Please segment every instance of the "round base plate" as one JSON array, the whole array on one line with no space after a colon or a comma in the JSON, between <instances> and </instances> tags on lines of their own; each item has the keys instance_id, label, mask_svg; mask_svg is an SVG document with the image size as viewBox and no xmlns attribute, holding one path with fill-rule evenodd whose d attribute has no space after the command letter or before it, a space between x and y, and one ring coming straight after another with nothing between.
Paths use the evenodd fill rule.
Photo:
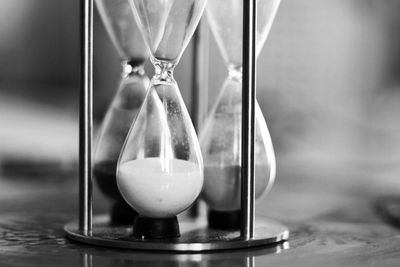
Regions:
<instances>
[{"instance_id":1,"label":"round base plate","mask_svg":"<svg viewBox=\"0 0 400 267\"><path fill-rule=\"evenodd\" d=\"M64 228L68 238L77 241L93 245L109 247L142 250L174 251L191 252L222 250L254 247L275 244L288 240L289 232L286 227L278 223L266 219L256 218L255 225L254 237L250 239L241 239L239 230L216 230L207 228L207 224L204 218L197 219L179 218L181 236L178 238L156 240L142 239L136 239L132 237L132 225L118 226L111 226L108 215L98 215L93 217L93 230L90 235L86 235L80 231L76 221L68 223Z\"/></svg>"}]
</instances>

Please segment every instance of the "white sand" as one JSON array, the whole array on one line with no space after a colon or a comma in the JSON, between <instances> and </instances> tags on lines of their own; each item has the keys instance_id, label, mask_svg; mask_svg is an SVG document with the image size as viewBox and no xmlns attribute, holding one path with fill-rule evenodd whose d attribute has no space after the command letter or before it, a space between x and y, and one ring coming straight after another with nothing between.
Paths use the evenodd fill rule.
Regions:
<instances>
[{"instance_id":1,"label":"white sand","mask_svg":"<svg viewBox=\"0 0 400 267\"><path fill-rule=\"evenodd\" d=\"M141 215L156 218L163 218L175 216L189 207L198 196L201 191L203 184L203 171L199 165L189 161L174 159L167 162L163 163L160 158L146 158L127 162L121 165L118 170L117 180L119 189L125 200Z\"/></svg>"}]
</instances>

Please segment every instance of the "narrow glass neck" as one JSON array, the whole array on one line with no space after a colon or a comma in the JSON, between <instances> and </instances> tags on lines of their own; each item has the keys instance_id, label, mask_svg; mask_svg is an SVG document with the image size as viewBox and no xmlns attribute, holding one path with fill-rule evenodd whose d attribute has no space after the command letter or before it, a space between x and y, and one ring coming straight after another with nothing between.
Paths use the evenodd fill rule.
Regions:
<instances>
[{"instance_id":1,"label":"narrow glass neck","mask_svg":"<svg viewBox=\"0 0 400 267\"><path fill-rule=\"evenodd\" d=\"M164 82L172 82L174 81L173 74L174 69L176 65L175 64L168 61L164 61L155 59L153 59L151 60L154 66L155 70L155 74L153 78Z\"/></svg>"},{"instance_id":2,"label":"narrow glass neck","mask_svg":"<svg viewBox=\"0 0 400 267\"><path fill-rule=\"evenodd\" d=\"M144 63L141 59L141 61L129 60L130 61L126 60L127 61L122 61L121 66L122 64L122 77L125 78L135 75L143 76L145 74L144 67Z\"/></svg>"},{"instance_id":3,"label":"narrow glass neck","mask_svg":"<svg viewBox=\"0 0 400 267\"><path fill-rule=\"evenodd\" d=\"M242 66L229 65L228 68L229 78L236 80L240 82L242 81Z\"/></svg>"}]
</instances>

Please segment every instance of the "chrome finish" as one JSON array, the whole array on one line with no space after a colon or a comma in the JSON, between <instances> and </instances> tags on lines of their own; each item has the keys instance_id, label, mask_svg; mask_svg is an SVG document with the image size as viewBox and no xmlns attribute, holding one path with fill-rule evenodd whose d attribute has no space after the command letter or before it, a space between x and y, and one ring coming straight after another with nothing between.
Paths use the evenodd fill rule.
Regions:
<instances>
[{"instance_id":1,"label":"chrome finish","mask_svg":"<svg viewBox=\"0 0 400 267\"><path fill-rule=\"evenodd\" d=\"M289 236L289 232L284 226L272 221L261 219L257 219L253 238L246 239L240 238L240 231L227 231L213 230L206 227L206 221L204 218L200 219L188 219L184 220L180 218L180 225L181 237L179 238L156 240L150 240L134 239L132 236L132 226L124 226L114 227L109 225L109 217L105 215L101 215L93 217L93 222L94 228L91 236L87 236L80 230L76 222L72 222L66 225L64 229L69 239L93 245L120 248L125 248L138 250L169 251L196 252L246 248L277 244L287 240Z\"/></svg>"},{"instance_id":2,"label":"chrome finish","mask_svg":"<svg viewBox=\"0 0 400 267\"><path fill-rule=\"evenodd\" d=\"M192 108L191 110L193 123L196 130L198 132L202 122L203 121L208 109L208 77L209 55L209 31L208 26L205 19L201 20L197 29L193 37L193 50L192 73Z\"/></svg>"},{"instance_id":3,"label":"chrome finish","mask_svg":"<svg viewBox=\"0 0 400 267\"><path fill-rule=\"evenodd\" d=\"M208 88L209 44L209 33L208 26L205 19L202 19L199 24L193 36L192 70L191 85L192 89L191 94L192 98L191 109L191 116L194 127L197 133L198 133L205 116L207 115L208 107ZM199 216L199 208L200 208L198 200L192 205L189 211L190 216L195 217Z\"/></svg>"},{"instance_id":4,"label":"chrome finish","mask_svg":"<svg viewBox=\"0 0 400 267\"><path fill-rule=\"evenodd\" d=\"M256 88L256 21L257 8L256 0L243 0L243 73L242 96L242 150L241 175L242 179L241 202L241 228L240 230L242 238L251 240L254 236L255 203L254 188L254 158L255 136L255 110Z\"/></svg>"},{"instance_id":5,"label":"chrome finish","mask_svg":"<svg viewBox=\"0 0 400 267\"><path fill-rule=\"evenodd\" d=\"M93 33L93 0L82 0L81 3L81 82L80 109L79 132L79 228L82 233L86 235L90 235L92 228L92 143L93 137L92 133L93 119Z\"/></svg>"}]
</instances>

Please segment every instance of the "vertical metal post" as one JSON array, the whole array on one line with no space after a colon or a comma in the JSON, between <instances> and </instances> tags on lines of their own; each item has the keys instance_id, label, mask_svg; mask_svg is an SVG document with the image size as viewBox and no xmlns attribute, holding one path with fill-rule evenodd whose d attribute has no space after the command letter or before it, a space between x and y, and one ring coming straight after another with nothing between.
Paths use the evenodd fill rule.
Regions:
<instances>
[{"instance_id":1,"label":"vertical metal post","mask_svg":"<svg viewBox=\"0 0 400 267\"><path fill-rule=\"evenodd\" d=\"M199 133L200 127L208 108L208 83L209 37L209 31L204 19L202 19L199 24L194 34L193 39L192 71L191 84L192 89L191 94L192 97L191 110L192 119L196 132ZM189 211L189 215L194 218L199 215L199 206L197 200L196 202Z\"/></svg>"},{"instance_id":2,"label":"vertical metal post","mask_svg":"<svg viewBox=\"0 0 400 267\"><path fill-rule=\"evenodd\" d=\"M85 235L90 235L92 230L92 144L93 105L93 83L92 79L93 71L93 0L81 0L81 14L80 16L81 22L81 84L79 129L79 229Z\"/></svg>"},{"instance_id":3,"label":"vertical metal post","mask_svg":"<svg viewBox=\"0 0 400 267\"><path fill-rule=\"evenodd\" d=\"M249 239L254 236L255 203L254 188L254 157L255 135L255 110L256 88L256 15L256 0L243 0L243 67L242 102L242 151L241 174L242 180L241 203L241 238Z\"/></svg>"},{"instance_id":4,"label":"vertical metal post","mask_svg":"<svg viewBox=\"0 0 400 267\"><path fill-rule=\"evenodd\" d=\"M204 117L207 112L208 106L208 75L209 53L209 33L208 28L204 19L202 19L193 37L193 49L192 72L192 105L191 112L194 125L197 132Z\"/></svg>"}]
</instances>

